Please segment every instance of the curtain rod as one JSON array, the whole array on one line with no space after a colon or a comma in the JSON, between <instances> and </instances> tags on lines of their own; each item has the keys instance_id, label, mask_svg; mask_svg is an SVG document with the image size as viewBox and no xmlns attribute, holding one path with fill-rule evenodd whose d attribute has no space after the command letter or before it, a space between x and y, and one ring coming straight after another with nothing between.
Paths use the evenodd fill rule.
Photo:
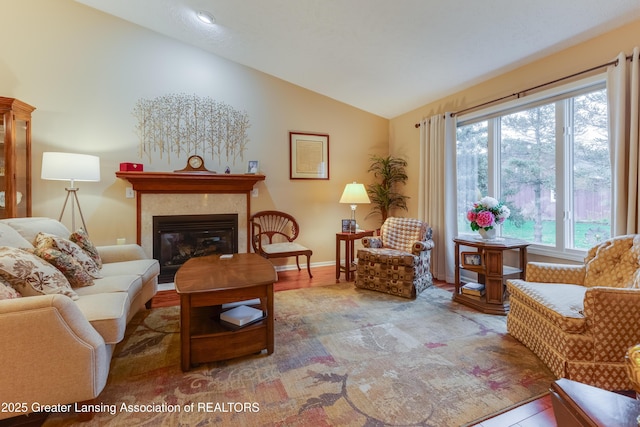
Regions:
<instances>
[{"instance_id":1,"label":"curtain rod","mask_svg":"<svg viewBox=\"0 0 640 427\"><path fill-rule=\"evenodd\" d=\"M508 95L485 102L474 106L450 113L451 117L488 105L514 97L520 98L528 92L560 82L584 74L612 65L618 66L618 59L612 61L566 76L530 88ZM416 123L414 128L419 128L422 123ZM633 55L624 57L628 60L632 59Z\"/></svg>"}]
</instances>

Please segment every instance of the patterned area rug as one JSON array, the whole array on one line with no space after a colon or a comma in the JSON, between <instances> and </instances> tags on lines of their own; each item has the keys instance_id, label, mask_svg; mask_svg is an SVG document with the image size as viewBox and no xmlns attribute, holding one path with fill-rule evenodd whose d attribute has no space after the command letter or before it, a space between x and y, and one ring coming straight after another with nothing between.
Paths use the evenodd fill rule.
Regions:
<instances>
[{"instance_id":1,"label":"patterned area rug","mask_svg":"<svg viewBox=\"0 0 640 427\"><path fill-rule=\"evenodd\" d=\"M451 293L436 287L429 288L413 301L375 292L356 289L349 283L279 292L275 294L275 352L271 355L262 354L199 366L187 373L180 371L178 307L159 308L139 313L129 326L126 339L116 348L108 384L98 399L98 413L88 425L209 426L458 426L545 392L555 377L528 349L506 334L505 317L482 314L451 301ZM70 415L51 415L45 425L70 425L76 420Z\"/></svg>"}]
</instances>

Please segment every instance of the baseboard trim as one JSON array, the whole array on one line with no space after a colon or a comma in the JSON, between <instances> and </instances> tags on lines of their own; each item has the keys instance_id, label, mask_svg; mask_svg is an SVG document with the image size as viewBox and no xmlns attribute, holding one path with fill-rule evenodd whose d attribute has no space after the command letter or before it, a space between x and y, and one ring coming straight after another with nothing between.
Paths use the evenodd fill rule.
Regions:
<instances>
[{"instance_id":1,"label":"baseboard trim","mask_svg":"<svg viewBox=\"0 0 640 427\"><path fill-rule=\"evenodd\" d=\"M286 265L282 265L276 266L276 271L284 271L297 270L297 268L296 264L284 264ZM334 266L335 266L335 261L325 261L327 262L323 262L311 263L311 268L319 267ZM301 263L299 267L303 270L306 269L306 264Z\"/></svg>"}]
</instances>

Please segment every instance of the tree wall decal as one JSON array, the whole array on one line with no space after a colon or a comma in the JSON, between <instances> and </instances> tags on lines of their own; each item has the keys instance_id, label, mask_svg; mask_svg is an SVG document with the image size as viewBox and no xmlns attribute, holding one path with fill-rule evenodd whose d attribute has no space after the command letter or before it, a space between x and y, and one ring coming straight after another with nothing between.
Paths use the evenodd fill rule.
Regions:
<instances>
[{"instance_id":1,"label":"tree wall decal","mask_svg":"<svg viewBox=\"0 0 640 427\"><path fill-rule=\"evenodd\" d=\"M248 132L250 125L247 113L235 109L227 104L215 100L209 97L200 97L196 95L178 94L168 94L151 99L138 99L132 114L139 120L135 130L139 138L139 157L152 161L153 154L157 153L161 159L166 158L169 164L173 158L195 154L207 156L221 164L223 159L234 164L239 160L243 160L249 139Z\"/></svg>"}]
</instances>

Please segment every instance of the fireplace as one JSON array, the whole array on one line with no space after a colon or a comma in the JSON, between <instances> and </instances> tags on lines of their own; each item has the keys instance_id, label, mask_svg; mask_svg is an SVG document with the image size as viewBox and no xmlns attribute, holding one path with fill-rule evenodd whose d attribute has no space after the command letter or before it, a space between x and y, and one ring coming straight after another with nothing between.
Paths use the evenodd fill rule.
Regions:
<instances>
[{"instance_id":1,"label":"fireplace","mask_svg":"<svg viewBox=\"0 0 640 427\"><path fill-rule=\"evenodd\" d=\"M238 214L205 214L203 215L173 215L153 216L153 257L159 261L160 267L159 283L173 282L175 274L180 266L190 258L215 254L225 254L238 253Z\"/></svg>"}]
</instances>

